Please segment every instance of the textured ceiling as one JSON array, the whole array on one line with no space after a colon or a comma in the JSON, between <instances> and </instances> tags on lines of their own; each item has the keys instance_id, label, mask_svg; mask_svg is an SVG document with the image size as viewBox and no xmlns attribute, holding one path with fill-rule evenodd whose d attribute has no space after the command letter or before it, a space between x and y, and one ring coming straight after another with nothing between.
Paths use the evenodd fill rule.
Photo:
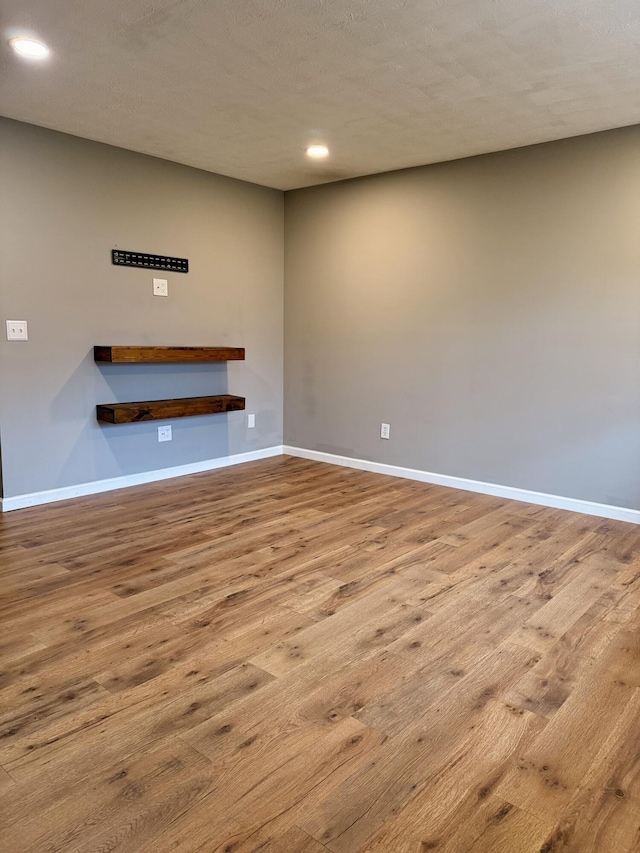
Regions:
<instances>
[{"instance_id":1,"label":"textured ceiling","mask_svg":"<svg viewBox=\"0 0 640 853\"><path fill-rule=\"evenodd\" d=\"M7 116L239 178L284 189L525 145L640 122L640 12L637 0L53 0L2 0L3 42L0 48L0 111ZM36 35L51 45L52 59L39 65L16 58L7 46L7 38L22 34ZM303 152L310 142L326 142L332 157L321 163L310 163Z\"/></svg>"}]
</instances>

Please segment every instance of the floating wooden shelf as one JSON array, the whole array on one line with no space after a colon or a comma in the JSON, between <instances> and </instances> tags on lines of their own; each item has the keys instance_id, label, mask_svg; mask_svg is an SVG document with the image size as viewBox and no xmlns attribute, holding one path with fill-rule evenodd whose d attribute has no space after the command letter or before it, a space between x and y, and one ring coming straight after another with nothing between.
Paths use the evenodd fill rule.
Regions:
<instances>
[{"instance_id":1,"label":"floating wooden shelf","mask_svg":"<svg viewBox=\"0 0 640 853\"><path fill-rule=\"evenodd\" d=\"M159 363L192 362L221 362L233 360L245 360L245 349L236 347L199 347L191 346L181 347L159 346L94 346L94 361L100 363Z\"/></svg>"},{"instance_id":2,"label":"floating wooden shelf","mask_svg":"<svg viewBox=\"0 0 640 853\"><path fill-rule=\"evenodd\" d=\"M220 413L245 409L245 398L231 395L208 396L160 400L140 402L116 403L96 406L98 421L113 424L131 423L152 420L177 418Z\"/></svg>"}]
</instances>

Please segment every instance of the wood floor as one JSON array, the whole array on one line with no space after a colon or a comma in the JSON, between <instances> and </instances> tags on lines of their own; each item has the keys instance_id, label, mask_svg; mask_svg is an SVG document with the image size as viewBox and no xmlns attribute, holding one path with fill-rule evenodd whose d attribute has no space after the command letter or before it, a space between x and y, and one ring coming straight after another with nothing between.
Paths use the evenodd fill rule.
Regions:
<instances>
[{"instance_id":1,"label":"wood floor","mask_svg":"<svg viewBox=\"0 0 640 853\"><path fill-rule=\"evenodd\" d=\"M636 526L284 457L156 484L7 514L1 519L0 848L6 853L80 852L333 853L629 853L640 850L640 531Z\"/></svg>"}]
</instances>

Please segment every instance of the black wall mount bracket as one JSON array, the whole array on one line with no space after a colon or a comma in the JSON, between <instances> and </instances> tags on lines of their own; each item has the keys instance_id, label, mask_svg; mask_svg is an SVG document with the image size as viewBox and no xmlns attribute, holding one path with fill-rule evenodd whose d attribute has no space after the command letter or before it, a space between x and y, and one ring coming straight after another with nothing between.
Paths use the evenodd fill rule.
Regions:
<instances>
[{"instance_id":1,"label":"black wall mount bracket","mask_svg":"<svg viewBox=\"0 0 640 853\"><path fill-rule=\"evenodd\" d=\"M189 273L189 263L188 259L144 253L118 250L113 248L112 253L112 263L116 265L174 272Z\"/></svg>"}]
</instances>

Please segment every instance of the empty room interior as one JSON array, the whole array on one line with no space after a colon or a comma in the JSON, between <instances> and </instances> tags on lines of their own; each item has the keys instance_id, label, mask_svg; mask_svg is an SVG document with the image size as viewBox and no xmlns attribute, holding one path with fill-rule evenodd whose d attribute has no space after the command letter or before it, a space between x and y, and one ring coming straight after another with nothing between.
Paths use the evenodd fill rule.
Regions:
<instances>
[{"instance_id":1,"label":"empty room interior","mask_svg":"<svg viewBox=\"0 0 640 853\"><path fill-rule=\"evenodd\" d=\"M639 853L640 840L640 10L633 0L455 0L126 0L3 0L0 38L0 850L13 853Z\"/></svg>"}]
</instances>

